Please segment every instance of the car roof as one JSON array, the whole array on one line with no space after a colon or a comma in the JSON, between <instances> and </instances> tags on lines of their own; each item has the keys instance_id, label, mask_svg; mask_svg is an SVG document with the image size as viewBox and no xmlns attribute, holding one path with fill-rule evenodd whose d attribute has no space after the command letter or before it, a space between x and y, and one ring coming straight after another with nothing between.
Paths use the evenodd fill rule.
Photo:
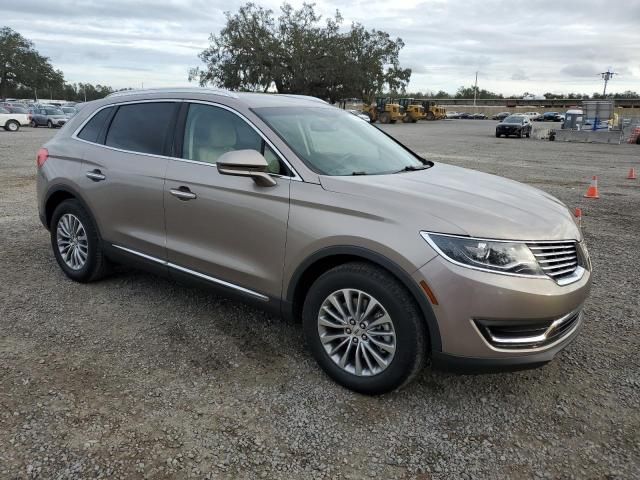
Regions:
<instances>
[{"instance_id":1,"label":"car roof","mask_svg":"<svg viewBox=\"0 0 640 480\"><path fill-rule=\"evenodd\" d=\"M228 90L202 87L176 87L169 88L126 90L112 93L105 98L110 100L117 99L137 100L163 98L167 97L218 100L226 99L229 101L242 103L249 108L272 107L313 106L331 106L326 102L318 98L309 96L289 94L234 92Z\"/></svg>"}]
</instances>

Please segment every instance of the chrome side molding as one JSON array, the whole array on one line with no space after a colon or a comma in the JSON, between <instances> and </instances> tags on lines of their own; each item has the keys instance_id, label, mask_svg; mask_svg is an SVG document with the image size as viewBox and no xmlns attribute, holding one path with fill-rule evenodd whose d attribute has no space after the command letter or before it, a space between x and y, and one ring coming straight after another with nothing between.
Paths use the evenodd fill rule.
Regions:
<instances>
[{"instance_id":1,"label":"chrome side molding","mask_svg":"<svg viewBox=\"0 0 640 480\"><path fill-rule=\"evenodd\" d=\"M112 246L116 248L145 259L168 267L181 272L186 273L201 279L239 291L243 293L254 297L263 301L268 301L269 297L257 292L223 280L204 274L158 258L118 245L112 243Z\"/></svg>"}]
</instances>

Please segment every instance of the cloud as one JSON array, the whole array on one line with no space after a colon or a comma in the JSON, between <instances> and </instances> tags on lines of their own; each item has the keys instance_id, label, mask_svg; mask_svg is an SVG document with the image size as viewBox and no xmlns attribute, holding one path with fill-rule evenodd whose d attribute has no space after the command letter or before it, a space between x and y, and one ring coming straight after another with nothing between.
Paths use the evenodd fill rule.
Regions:
<instances>
[{"instance_id":1,"label":"cloud","mask_svg":"<svg viewBox=\"0 0 640 480\"><path fill-rule=\"evenodd\" d=\"M386 0L318 0L315 7L325 18L340 10L345 20L344 29L354 22L385 31L406 42L401 54L401 65L413 68L411 90L454 91L461 85L472 85L477 70L479 87L504 93L592 91L599 90L601 81L596 75L611 66L619 73L610 87L615 91L637 90L640 79L640 2L613 2L603 9L600 0L533 0L521 6L506 0L468 0L463 3L445 0L390 2ZM196 55L207 46L209 34L218 32L225 24L224 11L236 11L244 0L81 0L21 0L17 2L3 2L1 24L8 25L32 40L43 54L50 57L55 67L61 69L69 81L109 84L115 87L186 85L188 68L201 64ZM257 0L261 5L278 12L280 0ZM304 0L290 0L294 6L300 6Z\"/></svg>"}]
</instances>

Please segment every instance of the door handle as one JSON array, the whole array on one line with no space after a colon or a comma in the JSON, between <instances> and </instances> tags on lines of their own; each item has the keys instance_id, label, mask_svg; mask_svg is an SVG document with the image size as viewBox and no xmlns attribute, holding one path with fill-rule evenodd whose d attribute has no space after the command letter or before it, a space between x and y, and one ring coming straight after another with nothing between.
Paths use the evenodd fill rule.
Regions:
<instances>
[{"instance_id":1,"label":"door handle","mask_svg":"<svg viewBox=\"0 0 640 480\"><path fill-rule=\"evenodd\" d=\"M189 200L196 199L197 195L189 190L188 188L183 186L176 189L174 188L170 189L169 192L174 196L181 200Z\"/></svg>"},{"instance_id":2,"label":"door handle","mask_svg":"<svg viewBox=\"0 0 640 480\"><path fill-rule=\"evenodd\" d=\"M87 177L92 180L97 182L98 181L102 181L106 179L106 177L104 174L103 175L99 169L95 169L92 171L88 171L86 174Z\"/></svg>"}]
</instances>

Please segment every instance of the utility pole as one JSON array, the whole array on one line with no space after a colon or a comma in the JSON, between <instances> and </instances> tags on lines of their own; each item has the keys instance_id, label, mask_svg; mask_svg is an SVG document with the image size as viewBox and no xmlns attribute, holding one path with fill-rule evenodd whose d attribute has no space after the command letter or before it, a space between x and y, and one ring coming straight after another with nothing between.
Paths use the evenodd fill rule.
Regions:
<instances>
[{"instance_id":1,"label":"utility pole","mask_svg":"<svg viewBox=\"0 0 640 480\"><path fill-rule=\"evenodd\" d=\"M475 72L475 76L474 95L474 104L473 102L474 108L474 114L475 112L476 107L477 91L477 85L478 71Z\"/></svg>"},{"instance_id":2,"label":"utility pole","mask_svg":"<svg viewBox=\"0 0 640 480\"><path fill-rule=\"evenodd\" d=\"M615 74L617 74L617 72L612 72L610 68L605 72L602 72L599 74L604 81L603 98L606 98L606 93L607 85L608 81L612 79Z\"/></svg>"}]
</instances>

